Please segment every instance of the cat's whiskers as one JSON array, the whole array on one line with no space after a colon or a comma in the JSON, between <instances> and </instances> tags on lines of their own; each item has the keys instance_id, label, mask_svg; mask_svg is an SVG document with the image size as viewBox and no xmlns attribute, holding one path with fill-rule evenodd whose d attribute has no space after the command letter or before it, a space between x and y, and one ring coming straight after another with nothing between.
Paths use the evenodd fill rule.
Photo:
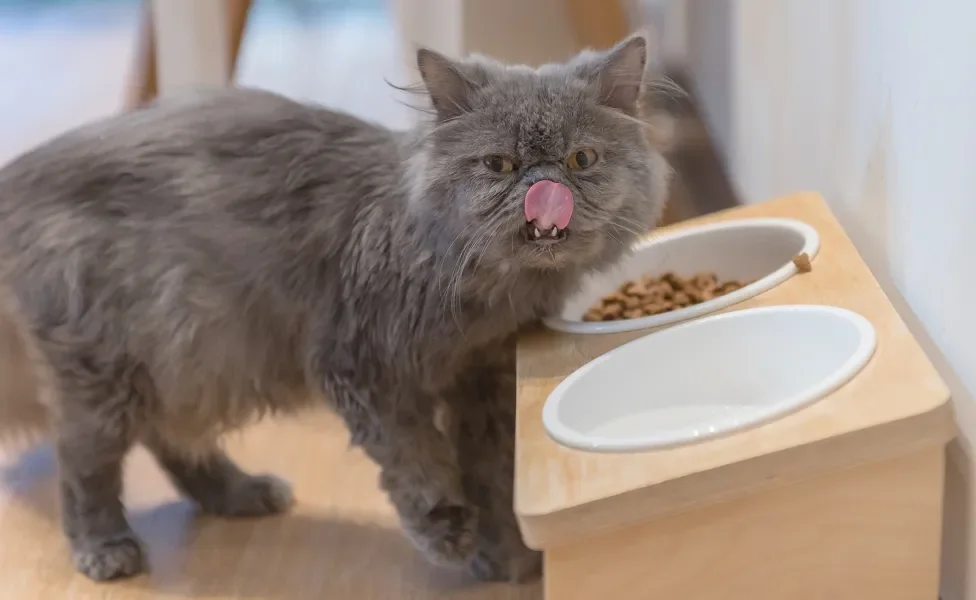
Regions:
<instances>
[{"instance_id":1,"label":"cat's whiskers","mask_svg":"<svg viewBox=\"0 0 976 600\"><path fill-rule=\"evenodd\" d=\"M629 245L619 238L614 235L611 231L607 230L608 231L604 231L605 235L619 245L625 247Z\"/></svg>"},{"instance_id":2,"label":"cat's whiskers","mask_svg":"<svg viewBox=\"0 0 976 600\"><path fill-rule=\"evenodd\" d=\"M474 242L470 245L470 249L468 255L465 259L465 266L475 252L477 247L480 246L483 240L486 242L482 253L486 250L491 241L492 237L497 230L505 221L505 214L500 214L489 220L487 224L482 228L480 233L476 237ZM474 269L476 269L480 260L480 254L477 262L475 262Z\"/></svg>"},{"instance_id":3,"label":"cat's whiskers","mask_svg":"<svg viewBox=\"0 0 976 600\"><path fill-rule=\"evenodd\" d=\"M549 256L554 265L556 262L555 256L552 250L551 246L545 246L545 249Z\"/></svg>"},{"instance_id":4,"label":"cat's whiskers","mask_svg":"<svg viewBox=\"0 0 976 600\"><path fill-rule=\"evenodd\" d=\"M658 76L645 82L644 95L650 95L656 93L660 93L671 99L678 99L690 97L688 91L681 87L673 78L663 75Z\"/></svg>"},{"instance_id":5,"label":"cat's whiskers","mask_svg":"<svg viewBox=\"0 0 976 600\"><path fill-rule=\"evenodd\" d=\"M486 237L485 242L474 263L473 269L476 271L485 253L493 240L494 235L500 227L504 224L503 220L499 219L500 222L492 229Z\"/></svg>"},{"instance_id":6,"label":"cat's whiskers","mask_svg":"<svg viewBox=\"0 0 976 600\"><path fill-rule=\"evenodd\" d=\"M468 223L456 236L446 250L438 262L438 266L436 267L437 277L437 282L438 286L442 283L443 268L447 259L450 255L451 250L457 242L469 228L475 224L473 223Z\"/></svg>"},{"instance_id":7,"label":"cat's whiskers","mask_svg":"<svg viewBox=\"0 0 976 600\"><path fill-rule=\"evenodd\" d=\"M421 140L425 142L434 136L442 130L448 125L459 119L461 117L450 117L439 120L436 124L429 127L420 137Z\"/></svg>"},{"instance_id":8,"label":"cat's whiskers","mask_svg":"<svg viewBox=\"0 0 976 600\"><path fill-rule=\"evenodd\" d=\"M472 272L477 271L485 252L486 252L494 240L495 234L499 228L503 226L506 220L500 218L499 221L489 233L485 237L485 241L480 252L475 260L472 268ZM493 298L489 297L489 302Z\"/></svg>"},{"instance_id":9,"label":"cat's whiskers","mask_svg":"<svg viewBox=\"0 0 976 600\"><path fill-rule=\"evenodd\" d=\"M464 253L459 260L452 277L451 284L448 289L448 296L452 316L463 337L464 335L464 329L460 321L458 314L460 310L462 302L462 280L469 261L476 247L480 242L481 238L481 234L465 246Z\"/></svg>"},{"instance_id":10,"label":"cat's whiskers","mask_svg":"<svg viewBox=\"0 0 976 600\"><path fill-rule=\"evenodd\" d=\"M456 310L454 299L456 281L459 280L463 272L466 253L469 247L474 241L468 240L463 245L455 262L445 290L445 294L442 299L441 310L450 309L453 318L459 330L463 331Z\"/></svg>"},{"instance_id":11,"label":"cat's whiskers","mask_svg":"<svg viewBox=\"0 0 976 600\"><path fill-rule=\"evenodd\" d=\"M621 215L617 215L617 220L622 220L628 223L632 224L643 231L648 232L653 229L655 225L651 223L643 222L637 220L632 218Z\"/></svg>"},{"instance_id":12,"label":"cat's whiskers","mask_svg":"<svg viewBox=\"0 0 976 600\"><path fill-rule=\"evenodd\" d=\"M618 223L611 223L610 225L615 229L628 233L635 237L640 238L646 234L647 232L636 230L629 227L624 224Z\"/></svg>"},{"instance_id":13,"label":"cat's whiskers","mask_svg":"<svg viewBox=\"0 0 976 600\"><path fill-rule=\"evenodd\" d=\"M602 211L595 211L592 218L605 222L607 225L629 233L638 237L643 237L652 232L654 228L650 225L619 214L614 214Z\"/></svg>"},{"instance_id":14,"label":"cat's whiskers","mask_svg":"<svg viewBox=\"0 0 976 600\"><path fill-rule=\"evenodd\" d=\"M456 324L463 335L463 329L458 314L461 304L461 281L468 263L478 247L487 237L486 250L491 241L491 237L497 229L505 221L505 214L500 214L481 227L473 237L462 248L446 290L452 316Z\"/></svg>"}]
</instances>

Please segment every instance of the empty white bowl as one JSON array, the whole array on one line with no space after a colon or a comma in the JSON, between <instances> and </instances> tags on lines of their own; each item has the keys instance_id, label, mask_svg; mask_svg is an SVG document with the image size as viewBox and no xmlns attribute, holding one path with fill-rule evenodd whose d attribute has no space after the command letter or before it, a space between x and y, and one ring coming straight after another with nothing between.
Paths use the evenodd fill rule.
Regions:
<instances>
[{"instance_id":1,"label":"empty white bowl","mask_svg":"<svg viewBox=\"0 0 976 600\"><path fill-rule=\"evenodd\" d=\"M845 309L811 304L756 308L715 315L655 332L619 347L582 366L560 383L547 399L543 409L543 423L550 436L560 444L581 450L617 452L646 450L684 444L733 432L774 420L815 402L845 384L867 364L876 346L876 330L864 317Z\"/></svg>"},{"instance_id":2,"label":"empty white bowl","mask_svg":"<svg viewBox=\"0 0 976 600\"><path fill-rule=\"evenodd\" d=\"M612 270L593 276L586 281L581 292L567 301L561 314L544 320L545 325L552 329L572 333L611 333L651 328L686 320L714 312L762 293L784 282L798 271L792 260L795 255L805 252L812 260L820 248L819 236L813 227L793 219L758 218L735 220L695 227L649 238L635 246L633 253ZM715 299L670 312L641 318L598 322L585 322L581 318L590 306L628 281L647 275L657 276L670 271L687 278L701 271L715 272L721 280L754 281L749 285Z\"/></svg>"}]
</instances>

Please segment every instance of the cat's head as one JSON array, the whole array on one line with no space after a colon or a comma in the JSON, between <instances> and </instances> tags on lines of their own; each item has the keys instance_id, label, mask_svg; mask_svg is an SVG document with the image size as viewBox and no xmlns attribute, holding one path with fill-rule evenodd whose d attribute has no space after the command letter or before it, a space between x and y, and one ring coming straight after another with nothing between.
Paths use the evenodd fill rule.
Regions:
<instances>
[{"instance_id":1,"label":"cat's head","mask_svg":"<svg viewBox=\"0 0 976 600\"><path fill-rule=\"evenodd\" d=\"M545 65L537 69L504 65L477 55L457 62L425 48L416 55L426 92L436 115L411 166L413 205L438 221L461 260L477 260L484 266L523 270L595 269L616 260L633 241L654 226L664 205L670 171L662 155L650 144L645 99L648 51L645 36L635 35L604 52L585 51L566 63Z\"/></svg>"}]
</instances>

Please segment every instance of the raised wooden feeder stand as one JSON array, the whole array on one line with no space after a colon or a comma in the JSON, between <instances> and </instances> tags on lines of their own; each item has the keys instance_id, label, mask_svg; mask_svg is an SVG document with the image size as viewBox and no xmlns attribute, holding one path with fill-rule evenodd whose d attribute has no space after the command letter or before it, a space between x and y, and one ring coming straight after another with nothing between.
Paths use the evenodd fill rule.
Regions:
<instances>
[{"instance_id":1,"label":"raised wooden feeder stand","mask_svg":"<svg viewBox=\"0 0 976 600\"><path fill-rule=\"evenodd\" d=\"M795 304L824 304L850 309L869 319L877 331L877 348L871 360L850 382L808 407L764 425L735 434L671 448L633 453L599 453L574 450L554 442L543 428L542 408L551 391L571 372L609 350L651 331L579 336L546 330L526 334L519 342L515 509L528 545L545 551L545 597L550 600L937 600L938 594L945 446L956 434L947 388L889 301L824 201L816 194L798 194L762 204L736 208L678 224L680 228L739 218L780 217L799 219L818 230L822 246L810 272L797 275L764 293L724 310Z\"/></svg>"}]
</instances>

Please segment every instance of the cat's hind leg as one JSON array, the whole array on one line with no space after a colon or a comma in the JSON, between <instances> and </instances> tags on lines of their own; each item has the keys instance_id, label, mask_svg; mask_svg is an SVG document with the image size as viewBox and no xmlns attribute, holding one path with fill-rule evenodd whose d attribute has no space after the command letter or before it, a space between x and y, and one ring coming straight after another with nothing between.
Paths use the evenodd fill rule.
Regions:
<instances>
[{"instance_id":1,"label":"cat's hind leg","mask_svg":"<svg viewBox=\"0 0 976 600\"><path fill-rule=\"evenodd\" d=\"M214 445L204 452L189 456L170 450L166 444L148 440L147 445L178 489L197 504L204 513L226 517L257 517L285 512L293 503L291 488L287 482L273 475L252 475L241 470L224 452Z\"/></svg>"},{"instance_id":2,"label":"cat's hind leg","mask_svg":"<svg viewBox=\"0 0 976 600\"><path fill-rule=\"evenodd\" d=\"M122 460L133 442L138 418L139 395L126 368L104 363L82 352L52 364L57 383L58 399L54 419L60 482L62 527L70 543L73 560L77 570L94 580L100 581L135 575L145 569L144 552L141 543L127 521L122 501Z\"/></svg>"}]
</instances>

